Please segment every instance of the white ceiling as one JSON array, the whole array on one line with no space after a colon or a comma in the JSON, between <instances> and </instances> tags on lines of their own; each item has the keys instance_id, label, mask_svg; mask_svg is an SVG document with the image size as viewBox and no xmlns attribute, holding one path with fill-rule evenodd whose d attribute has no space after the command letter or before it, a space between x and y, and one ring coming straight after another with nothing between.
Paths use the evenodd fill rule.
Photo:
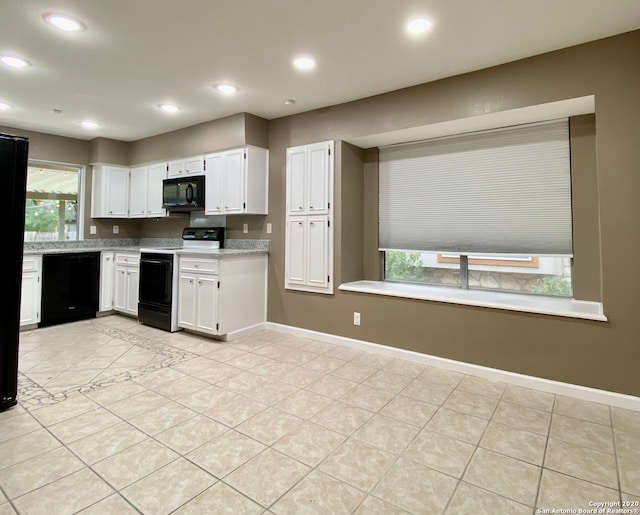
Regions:
<instances>
[{"instance_id":1,"label":"white ceiling","mask_svg":"<svg viewBox=\"0 0 640 515\"><path fill-rule=\"evenodd\" d=\"M130 141L246 111L270 119L332 105L491 66L640 28L640 0L175 0L1 0L0 53L18 55L32 64L21 71L0 65L0 100L14 107L0 113L0 125L88 139L104 137ZM78 33L62 33L45 22L42 15L52 12L71 15L83 21L87 29ZM413 14L425 14L435 22L432 30L422 37L409 37L403 26ZM315 71L302 73L291 67L292 58L301 53L312 54L319 62ZM214 91L213 84L229 80L241 89L234 97L226 97ZM162 102L173 102L181 106L181 112L170 116L156 108ZM99 123L98 129L86 130L78 122L89 118ZM295 106L284 106L284 99L296 99ZM51 109L61 109L61 114L51 114Z\"/></svg>"}]
</instances>

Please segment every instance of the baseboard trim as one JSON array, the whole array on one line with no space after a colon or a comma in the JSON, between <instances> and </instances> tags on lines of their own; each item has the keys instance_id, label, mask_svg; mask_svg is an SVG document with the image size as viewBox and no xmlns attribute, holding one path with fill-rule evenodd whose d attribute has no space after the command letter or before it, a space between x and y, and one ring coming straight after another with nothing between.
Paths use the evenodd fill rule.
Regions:
<instances>
[{"instance_id":1,"label":"baseboard trim","mask_svg":"<svg viewBox=\"0 0 640 515\"><path fill-rule=\"evenodd\" d=\"M228 333L221 339L224 341L233 341L246 336L250 336L252 334L261 330L265 329L265 321L257 324Z\"/></svg>"},{"instance_id":2,"label":"baseboard trim","mask_svg":"<svg viewBox=\"0 0 640 515\"><path fill-rule=\"evenodd\" d=\"M375 353L468 374L490 380L531 388L550 393L608 405L635 411L640 411L640 397L556 381L472 364L374 343L271 322L265 322L264 328L297 336L340 345L359 350Z\"/></svg>"}]
</instances>

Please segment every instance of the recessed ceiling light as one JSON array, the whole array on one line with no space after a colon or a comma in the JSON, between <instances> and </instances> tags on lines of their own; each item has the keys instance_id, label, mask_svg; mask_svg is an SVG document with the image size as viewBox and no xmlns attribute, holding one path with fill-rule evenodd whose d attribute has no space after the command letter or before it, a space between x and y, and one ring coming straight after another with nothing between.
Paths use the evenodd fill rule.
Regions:
<instances>
[{"instance_id":1,"label":"recessed ceiling light","mask_svg":"<svg viewBox=\"0 0 640 515\"><path fill-rule=\"evenodd\" d=\"M179 111L180 109L181 108L176 105L172 104L160 104L158 107L162 110L168 113L175 113Z\"/></svg>"},{"instance_id":2,"label":"recessed ceiling light","mask_svg":"<svg viewBox=\"0 0 640 515\"><path fill-rule=\"evenodd\" d=\"M226 95L230 95L235 93L239 90L238 89L237 87L231 84L225 83L221 83L214 86L217 91Z\"/></svg>"},{"instance_id":3,"label":"recessed ceiling light","mask_svg":"<svg viewBox=\"0 0 640 515\"><path fill-rule=\"evenodd\" d=\"M4 111L10 109L11 107L10 105L4 102L0 102L0 111Z\"/></svg>"},{"instance_id":4,"label":"recessed ceiling light","mask_svg":"<svg viewBox=\"0 0 640 515\"><path fill-rule=\"evenodd\" d=\"M284 101L284 105L287 106L291 106L295 105L295 102L297 102L293 99L287 99Z\"/></svg>"},{"instance_id":5,"label":"recessed ceiling light","mask_svg":"<svg viewBox=\"0 0 640 515\"><path fill-rule=\"evenodd\" d=\"M0 61L9 66L16 68L21 68L29 66L29 64L27 61L17 57L8 55L4 55L0 57Z\"/></svg>"},{"instance_id":6,"label":"recessed ceiling light","mask_svg":"<svg viewBox=\"0 0 640 515\"><path fill-rule=\"evenodd\" d=\"M413 34L421 34L427 32L434 25L431 21L425 18L415 18L408 23L406 27L409 32Z\"/></svg>"},{"instance_id":7,"label":"recessed ceiling light","mask_svg":"<svg viewBox=\"0 0 640 515\"><path fill-rule=\"evenodd\" d=\"M312 58L307 56L302 56L294 59L293 63L296 68L300 70L310 70L316 67L316 61Z\"/></svg>"},{"instance_id":8,"label":"recessed ceiling light","mask_svg":"<svg viewBox=\"0 0 640 515\"><path fill-rule=\"evenodd\" d=\"M94 129L98 127L98 125L96 122L89 120L84 120L86 121L82 121L81 124L82 126L88 129Z\"/></svg>"},{"instance_id":9,"label":"recessed ceiling light","mask_svg":"<svg viewBox=\"0 0 640 515\"><path fill-rule=\"evenodd\" d=\"M49 23L62 30L68 32L73 32L80 31L84 29L84 25L77 20L71 17L63 15L57 14L45 14L45 20Z\"/></svg>"}]
</instances>

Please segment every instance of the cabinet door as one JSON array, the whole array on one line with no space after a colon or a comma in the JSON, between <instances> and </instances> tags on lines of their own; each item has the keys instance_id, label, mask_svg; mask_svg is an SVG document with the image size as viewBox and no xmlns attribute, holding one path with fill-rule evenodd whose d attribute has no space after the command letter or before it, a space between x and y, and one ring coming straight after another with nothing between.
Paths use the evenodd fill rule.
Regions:
<instances>
[{"instance_id":1,"label":"cabinet door","mask_svg":"<svg viewBox=\"0 0 640 515\"><path fill-rule=\"evenodd\" d=\"M307 235L307 271L306 269L307 284L314 287L325 288L329 285L329 271L328 220L326 216L313 216L308 218Z\"/></svg>"},{"instance_id":2,"label":"cabinet door","mask_svg":"<svg viewBox=\"0 0 640 515\"><path fill-rule=\"evenodd\" d=\"M38 272L23 272L22 277L21 310L20 311L20 325L24 325L35 324L39 322L40 296L40 281L39 283L40 276Z\"/></svg>"},{"instance_id":3,"label":"cabinet door","mask_svg":"<svg viewBox=\"0 0 640 515\"><path fill-rule=\"evenodd\" d=\"M330 157L330 147L326 142L320 144L310 145L308 151L308 159L307 202L306 206L307 212L316 214L321 213L328 213L329 206L328 206L330 175L329 171Z\"/></svg>"},{"instance_id":4,"label":"cabinet door","mask_svg":"<svg viewBox=\"0 0 640 515\"><path fill-rule=\"evenodd\" d=\"M285 272L287 285L304 285L306 281L306 217L290 217L287 223Z\"/></svg>"},{"instance_id":5,"label":"cabinet door","mask_svg":"<svg viewBox=\"0 0 640 515\"><path fill-rule=\"evenodd\" d=\"M126 301L126 311L131 314L137 315L138 311L139 287L139 268L129 267L127 270Z\"/></svg>"},{"instance_id":6,"label":"cabinet door","mask_svg":"<svg viewBox=\"0 0 640 515\"><path fill-rule=\"evenodd\" d=\"M213 154L206 156L205 189L205 214L209 215L222 214L223 210L223 180L224 158L224 153Z\"/></svg>"},{"instance_id":7,"label":"cabinet door","mask_svg":"<svg viewBox=\"0 0 640 515\"><path fill-rule=\"evenodd\" d=\"M180 177L184 175L185 169L185 162L182 158L181 160L176 160L168 162L168 169L167 176L171 178L174 177Z\"/></svg>"},{"instance_id":8,"label":"cabinet door","mask_svg":"<svg viewBox=\"0 0 640 515\"><path fill-rule=\"evenodd\" d=\"M100 283L100 311L109 311L113 309L114 271L114 252L103 252L101 256Z\"/></svg>"},{"instance_id":9,"label":"cabinet door","mask_svg":"<svg viewBox=\"0 0 640 515\"><path fill-rule=\"evenodd\" d=\"M178 325L183 328L191 329L195 329L196 321L196 292L197 278L195 274L192 274L180 272L179 276L178 299Z\"/></svg>"},{"instance_id":10,"label":"cabinet door","mask_svg":"<svg viewBox=\"0 0 640 515\"><path fill-rule=\"evenodd\" d=\"M197 293L196 308L197 329L211 334L217 334L217 330L216 326L218 317L218 276L198 275L197 280Z\"/></svg>"},{"instance_id":11,"label":"cabinet door","mask_svg":"<svg viewBox=\"0 0 640 515\"><path fill-rule=\"evenodd\" d=\"M127 301L127 267L118 266L115 270L115 281L114 304L113 306L115 310L126 311Z\"/></svg>"},{"instance_id":12,"label":"cabinet door","mask_svg":"<svg viewBox=\"0 0 640 515\"><path fill-rule=\"evenodd\" d=\"M229 151L224 153L223 188L224 214L236 214L244 212L245 192L245 152L243 148L237 150Z\"/></svg>"},{"instance_id":13,"label":"cabinet door","mask_svg":"<svg viewBox=\"0 0 640 515\"><path fill-rule=\"evenodd\" d=\"M146 166L139 167L135 167L130 170L129 189L129 218L142 218L147 216L147 199L148 193L147 189L148 175L148 170Z\"/></svg>"},{"instance_id":14,"label":"cabinet door","mask_svg":"<svg viewBox=\"0 0 640 515\"><path fill-rule=\"evenodd\" d=\"M128 218L128 195L129 173L129 169L121 167L108 167L108 206L107 213L109 217Z\"/></svg>"},{"instance_id":15,"label":"cabinet door","mask_svg":"<svg viewBox=\"0 0 640 515\"><path fill-rule=\"evenodd\" d=\"M244 168L244 186L243 213L250 214L268 214L268 165L269 153L267 149L248 146L244 148L246 153Z\"/></svg>"},{"instance_id":16,"label":"cabinet door","mask_svg":"<svg viewBox=\"0 0 640 515\"><path fill-rule=\"evenodd\" d=\"M286 179L287 199L287 212L295 214L302 214L305 210L305 194L307 178L306 170L307 156L307 152L305 148L299 147L287 149L287 175Z\"/></svg>"},{"instance_id":17,"label":"cabinet door","mask_svg":"<svg viewBox=\"0 0 640 515\"><path fill-rule=\"evenodd\" d=\"M185 159L184 164L184 173L187 175L192 175L203 174L205 171L204 156L196 156Z\"/></svg>"},{"instance_id":18,"label":"cabinet door","mask_svg":"<svg viewBox=\"0 0 640 515\"><path fill-rule=\"evenodd\" d=\"M166 215L166 210L162 208L163 198L163 181L167 176L167 163L159 163L148 166L147 183L147 217L162 217Z\"/></svg>"}]
</instances>

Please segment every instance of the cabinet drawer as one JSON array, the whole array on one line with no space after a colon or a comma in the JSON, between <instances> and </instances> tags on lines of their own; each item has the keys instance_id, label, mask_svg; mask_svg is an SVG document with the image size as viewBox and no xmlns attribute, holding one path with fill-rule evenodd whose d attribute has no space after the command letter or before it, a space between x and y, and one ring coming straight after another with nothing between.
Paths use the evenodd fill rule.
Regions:
<instances>
[{"instance_id":1,"label":"cabinet drawer","mask_svg":"<svg viewBox=\"0 0 640 515\"><path fill-rule=\"evenodd\" d=\"M201 272L213 274L218 274L219 268L218 260L214 259L193 258L185 257L181 257L179 267L181 271Z\"/></svg>"},{"instance_id":2,"label":"cabinet drawer","mask_svg":"<svg viewBox=\"0 0 640 515\"><path fill-rule=\"evenodd\" d=\"M36 257L23 257L22 271L25 272L38 271L40 268L40 258Z\"/></svg>"},{"instance_id":3,"label":"cabinet drawer","mask_svg":"<svg viewBox=\"0 0 640 515\"><path fill-rule=\"evenodd\" d=\"M140 257L138 254L127 254L117 253L115 256L115 263L118 265L128 265L137 266L139 265Z\"/></svg>"}]
</instances>

